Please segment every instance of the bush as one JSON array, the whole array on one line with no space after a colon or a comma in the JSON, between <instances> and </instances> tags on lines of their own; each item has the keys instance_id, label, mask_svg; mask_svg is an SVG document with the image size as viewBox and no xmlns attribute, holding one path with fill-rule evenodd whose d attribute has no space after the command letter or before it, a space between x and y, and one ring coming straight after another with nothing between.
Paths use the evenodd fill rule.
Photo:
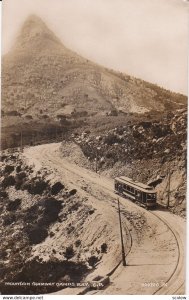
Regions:
<instances>
[{"instance_id":1,"label":"bush","mask_svg":"<svg viewBox=\"0 0 189 300\"><path fill-rule=\"evenodd\" d=\"M47 230L50 224L58 220L58 215L60 211L62 208L62 202L57 200L53 198L48 198L46 199L42 199L38 201L39 202L35 204L26 210L23 219L24 222L29 224L26 229L26 232L31 242L31 243L36 244L42 241L48 234ZM40 236L35 238L35 234ZM52 232L50 236L52 237Z\"/></svg>"},{"instance_id":2,"label":"bush","mask_svg":"<svg viewBox=\"0 0 189 300\"><path fill-rule=\"evenodd\" d=\"M27 209L26 210L24 213L23 217L23 221L26 223L35 224L37 224L37 221L40 216L43 212L40 209L40 207L38 203L36 204L35 204Z\"/></svg>"},{"instance_id":3,"label":"bush","mask_svg":"<svg viewBox=\"0 0 189 300\"><path fill-rule=\"evenodd\" d=\"M8 165L6 165L4 171L4 172L9 174L14 171L14 166Z\"/></svg>"},{"instance_id":4,"label":"bush","mask_svg":"<svg viewBox=\"0 0 189 300\"><path fill-rule=\"evenodd\" d=\"M6 225L11 225L12 223L16 221L16 217L15 214L11 213L9 214L4 216L3 221L3 225L8 226Z\"/></svg>"},{"instance_id":5,"label":"bush","mask_svg":"<svg viewBox=\"0 0 189 300\"><path fill-rule=\"evenodd\" d=\"M89 215L92 215L95 211L95 209L94 208L90 208L88 212L89 212Z\"/></svg>"},{"instance_id":6,"label":"bush","mask_svg":"<svg viewBox=\"0 0 189 300\"><path fill-rule=\"evenodd\" d=\"M46 224L49 224L53 222L57 221L59 212L62 208L62 201L59 201L53 198L47 198L44 202L44 208L45 206L44 215L44 221L48 223Z\"/></svg>"},{"instance_id":7,"label":"bush","mask_svg":"<svg viewBox=\"0 0 189 300\"><path fill-rule=\"evenodd\" d=\"M106 154L106 158L109 159L114 159L115 155L115 153L111 152L107 152Z\"/></svg>"},{"instance_id":8,"label":"bush","mask_svg":"<svg viewBox=\"0 0 189 300\"><path fill-rule=\"evenodd\" d=\"M73 190L69 191L69 195L71 196L76 194L77 192L77 190L75 189L71 189Z\"/></svg>"},{"instance_id":9,"label":"bush","mask_svg":"<svg viewBox=\"0 0 189 300\"><path fill-rule=\"evenodd\" d=\"M107 244L105 243L104 242L101 246L101 253L107 253Z\"/></svg>"},{"instance_id":10,"label":"bush","mask_svg":"<svg viewBox=\"0 0 189 300\"><path fill-rule=\"evenodd\" d=\"M8 197L8 193L5 191L0 191L0 198L7 198Z\"/></svg>"},{"instance_id":11,"label":"bush","mask_svg":"<svg viewBox=\"0 0 189 300\"><path fill-rule=\"evenodd\" d=\"M104 143L106 143L108 145L112 145L116 143L119 143L120 141L119 137L113 134L109 134L106 138L105 136Z\"/></svg>"},{"instance_id":12,"label":"bush","mask_svg":"<svg viewBox=\"0 0 189 300\"><path fill-rule=\"evenodd\" d=\"M67 247L66 246L66 251L64 253L64 257L68 260L72 258L75 254L74 250L72 245Z\"/></svg>"},{"instance_id":13,"label":"bush","mask_svg":"<svg viewBox=\"0 0 189 300\"><path fill-rule=\"evenodd\" d=\"M69 234L75 230L75 227L71 225L70 224L68 228L67 226L67 234Z\"/></svg>"},{"instance_id":14,"label":"bush","mask_svg":"<svg viewBox=\"0 0 189 300\"><path fill-rule=\"evenodd\" d=\"M13 211L18 209L22 201L21 199L15 199L14 201L10 201L7 206L7 210L9 211Z\"/></svg>"},{"instance_id":15,"label":"bush","mask_svg":"<svg viewBox=\"0 0 189 300\"><path fill-rule=\"evenodd\" d=\"M77 247L79 247L81 244L81 240L76 240L75 245Z\"/></svg>"},{"instance_id":16,"label":"bush","mask_svg":"<svg viewBox=\"0 0 189 300\"><path fill-rule=\"evenodd\" d=\"M16 176L17 179L21 180L25 178L26 178L27 175L26 172L22 171L24 172L19 172Z\"/></svg>"},{"instance_id":17,"label":"bush","mask_svg":"<svg viewBox=\"0 0 189 300\"><path fill-rule=\"evenodd\" d=\"M64 185L60 182L56 182L51 188L51 192L53 195L57 195L64 187Z\"/></svg>"},{"instance_id":18,"label":"bush","mask_svg":"<svg viewBox=\"0 0 189 300\"><path fill-rule=\"evenodd\" d=\"M95 265L98 261L98 257L97 257L93 255L94 256L91 256L88 260L89 265L93 267L95 266Z\"/></svg>"},{"instance_id":19,"label":"bush","mask_svg":"<svg viewBox=\"0 0 189 300\"><path fill-rule=\"evenodd\" d=\"M7 159L9 157L5 155L2 155L1 157L1 161L3 161Z\"/></svg>"},{"instance_id":20,"label":"bush","mask_svg":"<svg viewBox=\"0 0 189 300\"><path fill-rule=\"evenodd\" d=\"M23 184L23 180L21 178L21 180L17 178L16 179L15 189L17 190L21 189L21 188Z\"/></svg>"},{"instance_id":21,"label":"bush","mask_svg":"<svg viewBox=\"0 0 189 300\"><path fill-rule=\"evenodd\" d=\"M26 173L25 172L21 172L19 173L15 176L15 178L16 182L15 187L18 191L19 190L23 184L24 182L25 176L26 178Z\"/></svg>"},{"instance_id":22,"label":"bush","mask_svg":"<svg viewBox=\"0 0 189 300\"><path fill-rule=\"evenodd\" d=\"M55 237L55 233L54 232L50 232L49 236L52 238L54 235Z\"/></svg>"},{"instance_id":23,"label":"bush","mask_svg":"<svg viewBox=\"0 0 189 300\"><path fill-rule=\"evenodd\" d=\"M21 172L21 165L17 165L16 167L16 171L17 173Z\"/></svg>"},{"instance_id":24,"label":"bush","mask_svg":"<svg viewBox=\"0 0 189 300\"><path fill-rule=\"evenodd\" d=\"M22 190L27 190L29 192L30 189L31 191L31 184L29 180L25 182L24 182L21 187Z\"/></svg>"},{"instance_id":25,"label":"bush","mask_svg":"<svg viewBox=\"0 0 189 300\"><path fill-rule=\"evenodd\" d=\"M37 195L37 194L42 195L42 194L47 187L48 187L48 183L40 179L39 179L35 181L29 181L24 184L22 188L27 190L30 194Z\"/></svg>"},{"instance_id":26,"label":"bush","mask_svg":"<svg viewBox=\"0 0 189 300\"><path fill-rule=\"evenodd\" d=\"M10 176L4 178L2 182L2 187L6 188L10 186L14 186L15 184L15 180L14 176L10 175Z\"/></svg>"},{"instance_id":27,"label":"bush","mask_svg":"<svg viewBox=\"0 0 189 300\"><path fill-rule=\"evenodd\" d=\"M0 258L1 260L5 260L7 256L7 254L6 250L1 250L0 253ZM3 266L2 265L2 267L3 267Z\"/></svg>"},{"instance_id":28,"label":"bush","mask_svg":"<svg viewBox=\"0 0 189 300\"><path fill-rule=\"evenodd\" d=\"M30 244L38 244L42 242L48 235L48 231L44 227L40 227L37 225L31 225L26 228L26 232L30 242Z\"/></svg>"}]
</instances>

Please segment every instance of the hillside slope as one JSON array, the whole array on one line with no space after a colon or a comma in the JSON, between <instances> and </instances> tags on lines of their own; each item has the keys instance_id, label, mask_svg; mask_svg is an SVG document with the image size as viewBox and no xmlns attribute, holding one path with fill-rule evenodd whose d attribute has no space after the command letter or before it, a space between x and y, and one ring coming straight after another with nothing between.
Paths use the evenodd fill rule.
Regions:
<instances>
[{"instance_id":1,"label":"hillside slope","mask_svg":"<svg viewBox=\"0 0 189 300\"><path fill-rule=\"evenodd\" d=\"M75 132L72 142L66 143L63 141L61 149L63 157L70 161L89 169L95 170L107 177L114 178L118 176L127 176L144 183L152 184L158 193L158 202L163 205L167 205L168 197L169 192L169 207L171 211L185 217L186 211L186 153L187 149L186 145L187 131L187 110L178 110L160 121L150 120L146 121L142 115L142 120L127 120L115 128L109 130L102 127L101 132L99 127L98 132L86 130L82 133Z\"/></svg>"},{"instance_id":2,"label":"hillside slope","mask_svg":"<svg viewBox=\"0 0 189 300\"><path fill-rule=\"evenodd\" d=\"M2 88L2 104L3 116L16 111L23 116L29 114L37 118L42 114L47 114L51 117L55 117L59 114L68 114L85 111L87 115L105 113L112 110L120 110L124 112L134 112L141 113L153 110L160 111L182 108L186 103L186 97L182 95L170 92L157 86L115 71L107 69L91 62L83 58L65 47L40 18L32 15L25 22L18 37L14 46L10 52L3 57Z\"/></svg>"}]
</instances>

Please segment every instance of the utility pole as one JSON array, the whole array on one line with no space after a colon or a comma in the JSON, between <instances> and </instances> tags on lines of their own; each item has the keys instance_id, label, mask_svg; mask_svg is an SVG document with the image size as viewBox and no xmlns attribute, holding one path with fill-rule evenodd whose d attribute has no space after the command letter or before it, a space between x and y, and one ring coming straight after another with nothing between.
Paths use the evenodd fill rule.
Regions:
<instances>
[{"instance_id":1,"label":"utility pole","mask_svg":"<svg viewBox=\"0 0 189 300\"><path fill-rule=\"evenodd\" d=\"M120 208L119 197L118 199L118 212L119 216L120 230L121 243L122 253L122 262L123 266L126 266L125 252L124 248L123 239L122 226L121 217Z\"/></svg>"},{"instance_id":2,"label":"utility pole","mask_svg":"<svg viewBox=\"0 0 189 300\"><path fill-rule=\"evenodd\" d=\"M35 139L35 145L37 145L38 137L38 132L36 130Z\"/></svg>"},{"instance_id":3,"label":"utility pole","mask_svg":"<svg viewBox=\"0 0 189 300\"><path fill-rule=\"evenodd\" d=\"M57 126L55 124L55 137L57 143Z\"/></svg>"},{"instance_id":4,"label":"utility pole","mask_svg":"<svg viewBox=\"0 0 189 300\"><path fill-rule=\"evenodd\" d=\"M23 134L21 130L21 135L20 148L21 152L23 152Z\"/></svg>"},{"instance_id":5,"label":"utility pole","mask_svg":"<svg viewBox=\"0 0 189 300\"><path fill-rule=\"evenodd\" d=\"M168 172L168 192L167 205L167 209L169 207L170 199L170 190L171 176L170 167L169 165Z\"/></svg>"},{"instance_id":6,"label":"utility pole","mask_svg":"<svg viewBox=\"0 0 189 300\"><path fill-rule=\"evenodd\" d=\"M35 131L32 135L32 141L34 147L35 145Z\"/></svg>"}]
</instances>

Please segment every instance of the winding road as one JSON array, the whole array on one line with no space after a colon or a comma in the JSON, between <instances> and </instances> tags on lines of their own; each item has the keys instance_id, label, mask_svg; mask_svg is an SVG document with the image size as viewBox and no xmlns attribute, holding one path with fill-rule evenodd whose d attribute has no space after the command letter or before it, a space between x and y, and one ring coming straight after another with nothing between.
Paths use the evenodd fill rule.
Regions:
<instances>
[{"instance_id":1,"label":"winding road","mask_svg":"<svg viewBox=\"0 0 189 300\"><path fill-rule=\"evenodd\" d=\"M133 239L132 247L127 255L127 268L120 265L110 277L111 283L108 287L100 291L96 290L89 293L94 294L153 294L172 295L185 294L185 253L186 225L185 220L178 216L172 214L168 211L164 210L148 211L126 199L120 197L122 215L124 223L124 212L128 211L139 212L144 215L148 221L148 231L142 238L142 242L138 244L135 240L135 235ZM74 187L81 188L84 184L88 187L101 191L107 195L106 201L111 201L111 205L114 205L117 198L113 190L113 180L104 177L89 170L72 163L61 157L60 148L60 143L54 143L27 148L24 151L24 156L30 164L35 164L37 168L45 167L52 172L52 174L56 173L64 178L64 182ZM107 209L110 204L107 202ZM111 200L107 200L109 195Z\"/></svg>"}]
</instances>

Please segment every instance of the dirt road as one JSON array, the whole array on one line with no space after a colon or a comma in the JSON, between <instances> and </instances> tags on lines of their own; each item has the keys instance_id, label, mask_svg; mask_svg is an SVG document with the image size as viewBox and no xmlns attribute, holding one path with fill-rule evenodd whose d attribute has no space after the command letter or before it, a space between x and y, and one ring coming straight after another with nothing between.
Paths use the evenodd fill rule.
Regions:
<instances>
[{"instance_id":1,"label":"dirt road","mask_svg":"<svg viewBox=\"0 0 189 300\"><path fill-rule=\"evenodd\" d=\"M185 220L166 211L157 210L152 212L146 210L127 200L120 197L122 217L123 217L123 225L128 228L128 223L134 225L129 230L132 242L127 252L127 268L120 265L110 277L111 283L108 287L103 290L90 292L96 294L184 294L185 284L185 264L184 260L185 254ZM42 145L25 149L24 154L29 164L34 164L38 168L45 167L51 171L51 177L56 176L63 178L64 183L71 187L77 188L79 192L85 191L89 195L95 199L95 204L101 211L102 215L108 217L109 211L117 215L117 197L113 191L113 180L101 176L91 171L69 162L61 157L60 149L60 143ZM101 264L86 280L89 280L97 274L104 276L120 261L120 256L116 247L115 252L117 254L112 261L110 257L104 261L104 265ZM132 214L137 214L144 217L142 218L146 220L144 232L142 225L138 221L134 223ZM59 294L75 293L70 289L64 289ZM118 233L115 243L118 243L120 237Z\"/></svg>"}]
</instances>

